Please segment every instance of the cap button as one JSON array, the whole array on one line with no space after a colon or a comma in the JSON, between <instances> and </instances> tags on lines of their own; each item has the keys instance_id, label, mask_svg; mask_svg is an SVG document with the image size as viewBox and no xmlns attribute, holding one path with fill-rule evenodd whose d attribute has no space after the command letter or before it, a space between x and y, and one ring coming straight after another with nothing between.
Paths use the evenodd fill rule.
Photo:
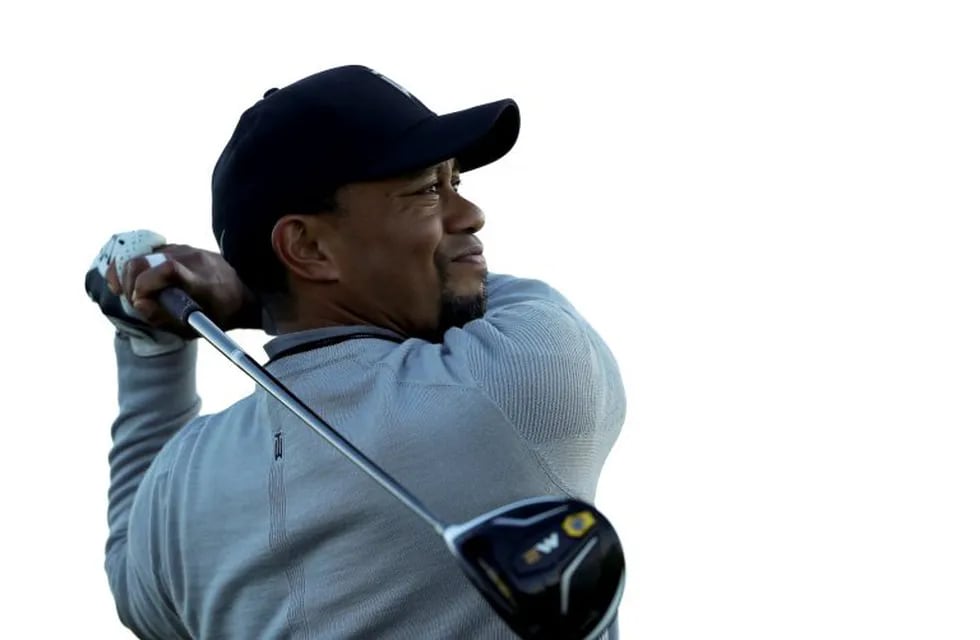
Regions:
<instances>
[{"instance_id":1,"label":"cap button","mask_svg":"<svg viewBox=\"0 0 980 640\"><path fill-rule=\"evenodd\" d=\"M279 90L278 88L270 88L263 94L263 98L267 98L269 96L273 93Z\"/></svg>"}]
</instances>

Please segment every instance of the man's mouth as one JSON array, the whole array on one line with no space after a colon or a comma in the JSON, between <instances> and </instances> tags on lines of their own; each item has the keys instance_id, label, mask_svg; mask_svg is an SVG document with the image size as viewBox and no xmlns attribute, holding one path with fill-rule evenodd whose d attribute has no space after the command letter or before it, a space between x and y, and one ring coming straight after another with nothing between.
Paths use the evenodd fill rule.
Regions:
<instances>
[{"instance_id":1,"label":"man's mouth","mask_svg":"<svg viewBox=\"0 0 980 640\"><path fill-rule=\"evenodd\" d=\"M484 256L482 246L473 246L461 252L454 257L452 262L457 263L471 264L486 267L486 261Z\"/></svg>"}]
</instances>

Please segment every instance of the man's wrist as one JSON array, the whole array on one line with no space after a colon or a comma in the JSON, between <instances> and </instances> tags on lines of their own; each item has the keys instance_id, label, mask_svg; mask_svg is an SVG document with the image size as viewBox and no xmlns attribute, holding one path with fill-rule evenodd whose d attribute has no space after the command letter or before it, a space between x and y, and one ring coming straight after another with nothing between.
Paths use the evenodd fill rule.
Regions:
<instances>
[{"instance_id":1,"label":"man's wrist","mask_svg":"<svg viewBox=\"0 0 980 640\"><path fill-rule=\"evenodd\" d=\"M138 327L115 318L109 317L110 322L115 326L117 335L122 339L127 340L134 355L141 357L151 357L174 352L183 347L188 342L179 336L168 332L146 328Z\"/></svg>"}]
</instances>

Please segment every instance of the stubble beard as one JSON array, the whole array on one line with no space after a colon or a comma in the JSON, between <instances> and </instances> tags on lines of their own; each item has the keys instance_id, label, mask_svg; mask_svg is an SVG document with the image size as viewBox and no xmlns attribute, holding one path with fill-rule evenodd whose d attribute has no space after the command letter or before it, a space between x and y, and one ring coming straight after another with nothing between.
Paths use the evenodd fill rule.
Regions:
<instances>
[{"instance_id":1,"label":"stubble beard","mask_svg":"<svg viewBox=\"0 0 980 640\"><path fill-rule=\"evenodd\" d=\"M478 294L462 296L453 293L448 287L448 275L446 265L437 261L437 268L441 285L440 308L438 318L437 335L440 342L447 331L452 328L460 328L469 322L483 317L486 312L487 300L487 274L483 276Z\"/></svg>"}]
</instances>

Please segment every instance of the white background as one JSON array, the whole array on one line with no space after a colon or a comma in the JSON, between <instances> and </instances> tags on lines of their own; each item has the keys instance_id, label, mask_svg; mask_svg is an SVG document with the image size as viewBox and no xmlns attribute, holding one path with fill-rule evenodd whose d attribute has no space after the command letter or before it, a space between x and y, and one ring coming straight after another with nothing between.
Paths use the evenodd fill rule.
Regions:
<instances>
[{"instance_id":1,"label":"white background","mask_svg":"<svg viewBox=\"0 0 980 640\"><path fill-rule=\"evenodd\" d=\"M117 622L102 569L110 422L116 414L111 329L83 294L83 272L112 232L151 227L174 241L215 248L209 225L209 173L238 116L265 91L330 66L358 63L376 67L442 113L510 96L522 106L522 139L504 161L464 177L464 190L488 213L484 239L492 269L547 280L566 294L605 336L619 358L630 402L627 423L604 472L597 501L620 531L628 560L628 585L621 612L623 638L980 638L980 329L978 224L980 181L980 25L968 2L707 2L573 4L527 2L277 3L6 2L0 16L0 211L3 217L4 347L0 636L129 638ZM207 412L219 410L251 389L250 381L202 344L200 386ZM242 332L236 338L257 355L265 336Z\"/></svg>"}]
</instances>

